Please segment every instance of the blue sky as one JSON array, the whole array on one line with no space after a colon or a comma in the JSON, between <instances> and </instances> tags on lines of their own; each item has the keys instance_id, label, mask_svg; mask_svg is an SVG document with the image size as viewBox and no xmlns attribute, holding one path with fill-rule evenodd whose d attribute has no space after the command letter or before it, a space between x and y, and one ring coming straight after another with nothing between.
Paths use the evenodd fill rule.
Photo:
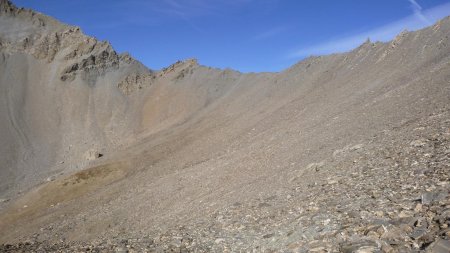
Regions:
<instances>
[{"instance_id":1,"label":"blue sky","mask_svg":"<svg viewBox=\"0 0 450 253\"><path fill-rule=\"evenodd\" d=\"M159 69L182 59L197 58L201 64L221 68L229 67L244 72L280 71L311 55L320 55L347 51L356 47L370 37L372 41L388 41L404 29L415 30L429 25L450 14L450 0L284 0L115 0L103 1L81 0L72 1L50 0L43 1L29 0L13 0L16 5L34 9L70 24L80 26L85 33L101 40L108 40L118 52L128 52L151 69Z\"/></svg>"}]
</instances>

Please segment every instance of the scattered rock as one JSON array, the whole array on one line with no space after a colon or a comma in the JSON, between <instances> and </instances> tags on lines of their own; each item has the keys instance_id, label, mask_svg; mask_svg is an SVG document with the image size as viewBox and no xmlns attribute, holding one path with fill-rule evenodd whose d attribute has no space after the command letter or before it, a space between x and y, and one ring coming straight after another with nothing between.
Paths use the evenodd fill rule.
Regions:
<instances>
[{"instance_id":1,"label":"scattered rock","mask_svg":"<svg viewBox=\"0 0 450 253\"><path fill-rule=\"evenodd\" d=\"M225 241L223 238L217 238L217 240L216 238L214 242L217 244L219 244Z\"/></svg>"},{"instance_id":2,"label":"scattered rock","mask_svg":"<svg viewBox=\"0 0 450 253\"><path fill-rule=\"evenodd\" d=\"M442 192L425 192L427 193L423 193L421 197L422 204L427 205L431 204L434 201L439 201L445 199L448 195L448 193Z\"/></svg>"},{"instance_id":3,"label":"scattered rock","mask_svg":"<svg viewBox=\"0 0 450 253\"><path fill-rule=\"evenodd\" d=\"M56 176L51 176L47 178L46 181L49 182L54 181L56 178Z\"/></svg>"},{"instance_id":4,"label":"scattered rock","mask_svg":"<svg viewBox=\"0 0 450 253\"><path fill-rule=\"evenodd\" d=\"M439 239L431 245L427 251L427 252L434 253L449 253L450 251L450 240Z\"/></svg>"},{"instance_id":5,"label":"scattered rock","mask_svg":"<svg viewBox=\"0 0 450 253\"><path fill-rule=\"evenodd\" d=\"M348 243L341 245L340 251L344 253L352 253L356 252L361 253L369 253L376 252L380 249L379 248L376 242L366 240L363 240L359 241Z\"/></svg>"},{"instance_id":6,"label":"scattered rock","mask_svg":"<svg viewBox=\"0 0 450 253\"><path fill-rule=\"evenodd\" d=\"M403 218L407 218L412 217L414 216L414 212L406 210L404 210L400 212L398 216L398 217Z\"/></svg>"},{"instance_id":7,"label":"scattered rock","mask_svg":"<svg viewBox=\"0 0 450 253\"><path fill-rule=\"evenodd\" d=\"M272 237L275 235L272 233L268 234L267 234L263 236L263 239L267 239Z\"/></svg>"},{"instance_id":8,"label":"scattered rock","mask_svg":"<svg viewBox=\"0 0 450 253\"><path fill-rule=\"evenodd\" d=\"M127 253L130 251L125 247L116 247L114 251L118 253Z\"/></svg>"},{"instance_id":9,"label":"scattered rock","mask_svg":"<svg viewBox=\"0 0 450 253\"><path fill-rule=\"evenodd\" d=\"M422 139L418 139L420 140L415 140L410 143L411 146L416 147L422 147L426 145L426 140Z\"/></svg>"},{"instance_id":10,"label":"scattered rock","mask_svg":"<svg viewBox=\"0 0 450 253\"><path fill-rule=\"evenodd\" d=\"M87 160L89 161L97 159L103 156L104 155L99 152L100 151L94 150L89 150L87 151L86 152L84 156L86 161Z\"/></svg>"},{"instance_id":11,"label":"scattered rock","mask_svg":"<svg viewBox=\"0 0 450 253\"><path fill-rule=\"evenodd\" d=\"M306 171L316 171L316 172L320 170L320 167L321 169L324 165L324 162L321 162L317 163L313 163L309 164L306 168Z\"/></svg>"},{"instance_id":12,"label":"scattered rock","mask_svg":"<svg viewBox=\"0 0 450 253\"><path fill-rule=\"evenodd\" d=\"M419 239L427 233L427 229L423 228L416 228L410 235L411 238L415 240L418 240Z\"/></svg>"}]
</instances>

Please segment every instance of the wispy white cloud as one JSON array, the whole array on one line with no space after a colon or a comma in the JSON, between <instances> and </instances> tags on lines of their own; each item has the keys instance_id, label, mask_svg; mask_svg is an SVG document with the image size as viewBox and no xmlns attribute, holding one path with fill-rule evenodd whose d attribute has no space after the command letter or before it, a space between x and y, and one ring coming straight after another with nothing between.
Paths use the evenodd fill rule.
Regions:
<instances>
[{"instance_id":1,"label":"wispy white cloud","mask_svg":"<svg viewBox=\"0 0 450 253\"><path fill-rule=\"evenodd\" d=\"M253 40L262 40L270 38L280 34L288 30L288 27L286 26L279 26L267 30L258 34L253 37Z\"/></svg>"},{"instance_id":2,"label":"wispy white cloud","mask_svg":"<svg viewBox=\"0 0 450 253\"><path fill-rule=\"evenodd\" d=\"M207 16L225 16L224 12L228 10L240 8L251 3L256 0L236 0L232 1L226 0L157 0L153 1L137 0L128 0L115 3L114 9L119 9L122 11L117 15L118 22L113 25L106 24L106 27L114 27L130 25L149 26L160 25L167 21L180 20L184 22L194 30L198 32L203 32L201 25L196 23L196 18Z\"/></svg>"},{"instance_id":3,"label":"wispy white cloud","mask_svg":"<svg viewBox=\"0 0 450 253\"><path fill-rule=\"evenodd\" d=\"M422 7L414 0L408 0L411 4L413 9L419 11L419 13L422 9Z\"/></svg>"},{"instance_id":4,"label":"wispy white cloud","mask_svg":"<svg viewBox=\"0 0 450 253\"><path fill-rule=\"evenodd\" d=\"M102 13L106 13L106 15L114 15L115 22L103 22L100 19L97 24L90 26L96 29L114 29L119 27L136 26L149 27L160 26L166 22L181 21L194 30L198 32L204 32L201 24L198 19L210 16L230 18L228 14L246 7L250 5L255 5L259 7L264 6L270 10L279 0L185 0L128 0L126 1L113 1L108 5L104 5Z\"/></svg>"},{"instance_id":5,"label":"wispy white cloud","mask_svg":"<svg viewBox=\"0 0 450 253\"><path fill-rule=\"evenodd\" d=\"M226 0L188 0L190 1L182 0L161 0L157 1L152 1L149 6L151 11L157 5L156 9L160 11L164 11L168 13L182 13L183 17L192 18L201 16L214 15L223 15L222 12L230 8L238 8L251 3L251 2L255 0L236 0L232 1Z\"/></svg>"},{"instance_id":6,"label":"wispy white cloud","mask_svg":"<svg viewBox=\"0 0 450 253\"><path fill-rule=\"evenodd\" d=\"M293 50L288 54L287 58L302 58L314 55L323 55L349 51L357 47L369 38L373 41L388 41L392 39L403 30L417 30L430 25L438 20L450 15L450 3L439 5L429 9L423 10L421 6L414 0L407 0L410 2L414 12L412 15L388 24L365 32L342 38L318 44L313 46L302 48L297 50Z\"/></svg>"},{"instance_id":7,"label":"wispy white cloud","mask_svg":"<svg viewBox=\"0 0 450 253\"><path fill-rule=\"evenodd\" d=\"M429 25L431 25L432 22L422 13L422 9L424 9L414 0L407 0L409 1L414 12L414 15L425 23Z\"/></svg>"},{"instance_id":8,"label":"wispy white cloud","mask_svg":"<svg viewBox=\"0 0 450 253\"><path fill-rule=\"evenodd\" d=\"M175 0L164 0L165 3L174 8L181 9L179 8L183 8L182 4L178 2ZM410 0L413 1L415 0Z\"/></svg>"}]
</instances>

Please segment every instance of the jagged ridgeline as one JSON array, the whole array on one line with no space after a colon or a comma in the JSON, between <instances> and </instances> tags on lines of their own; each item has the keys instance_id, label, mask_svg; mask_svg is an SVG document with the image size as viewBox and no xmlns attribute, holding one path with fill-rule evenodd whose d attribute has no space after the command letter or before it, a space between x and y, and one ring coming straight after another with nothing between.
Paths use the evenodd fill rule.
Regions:
<instances>
[{"instance_id":1,"label":"jagged ridgeline","mask_svg":"<svg viewBox=\"0 0 450 253\"><path fill-rule=\"evenodd\" d=\"M150 70L127 54L117 54L109 43L84 35L79 28L63 24L43 14L15 7L10 1L0 0L0 243L14 243L0 246L0 251L93 251L208 252L382 252L408 252L447 249L450 242L448 229L450 142L450 19L446 18L427 28L412 32L403 32L390 42L367 42L347 53L310 57L279 73L242 73L229 69L216 69L201 65L195 60L184 60L158 71Z\"/></svg>"},{"instance_id":2,"label":"jagged ridgeline","mask_svg":"<svg viewBox=\"0 0 450 253\"><path fill-rule=\"evenodd\" d=\"M126 53L117 54L109 43L84 35L79 27L62 24L52 18L30 10L15 7L10 1L1 1L1 16L0 45L2 70L1 85L5 105L0 111L2 118L6 119L1 126L3 134L1 152L3 160L1 177L11 179L0 182L0 192L10 194L21 188L33 185L56 173L81 169L90 161L93 153L101 153L131 141L144 132L155 132L185 119L219 94L225 87L211 87L203 90L217 76L237 76L237 72L217 70L199 66L196 60L180 61L158 72L151 71ZM165 84L184 82L185 92L175 91L181 88ZM196 81L188 79L194 75L194 70L198 70ZM164 96L164 100L157 101L154 97ZM138 90L142 91L138 94L133 94ZM154 89L147 89L154 84ZM127 96L136 95L131 99Z\"/></svg>"},{"instance_id":3,"label":"jagged ridgeline","mask_svg":"<svg viewBox=\"0 0 450 253\"><path fill-rule=\"evenodd\" d=\"M149 72L146 68L132 58L126 53L118 55L113 49L109 42L103 41L84 35L78 27L62 24L47 16L29 10L16 8L11 2L6 1L2 1L2 20L5 25L3 29L1 45L3 50L10 52L19 52L31 54L37 59L46 60L48 64L56 61L61 64L62 71L59 72L61 81L72 81L78 75L95 77L97 75L102 75L109 71L115 71L121 68L136 68L134 71ZM20 19L20 24L16 21Z\"/></svg>"}]
</instances>

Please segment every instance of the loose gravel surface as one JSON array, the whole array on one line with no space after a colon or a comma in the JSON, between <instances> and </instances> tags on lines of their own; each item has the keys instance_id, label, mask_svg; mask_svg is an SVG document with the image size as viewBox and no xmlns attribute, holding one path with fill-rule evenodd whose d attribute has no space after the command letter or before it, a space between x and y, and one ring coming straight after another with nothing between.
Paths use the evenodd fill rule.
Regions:
<instances>
[{"instance_id":1,"label":"loose gravel surface","mask_svg":"<svg viewBox=\"0 0 450 253\"><path fill-rule=\"evenodd\" d=\"M243 203L237 202L226 208L205 214L203 218L173 227L160 234L148 234L133 238L98 239L89 243L36 241L31 238L22 243L12 245L6 244L0 246L0 252L64 252L68 251L87 252L288 252L449 252L450 234L450 112L445 110L428 117L376 135L369 143L359 143L336 150L330 158L310 165L305 169L293 173L282 195L274 195L264 199L256 199Z\"/></svg>"}]
</instances>

